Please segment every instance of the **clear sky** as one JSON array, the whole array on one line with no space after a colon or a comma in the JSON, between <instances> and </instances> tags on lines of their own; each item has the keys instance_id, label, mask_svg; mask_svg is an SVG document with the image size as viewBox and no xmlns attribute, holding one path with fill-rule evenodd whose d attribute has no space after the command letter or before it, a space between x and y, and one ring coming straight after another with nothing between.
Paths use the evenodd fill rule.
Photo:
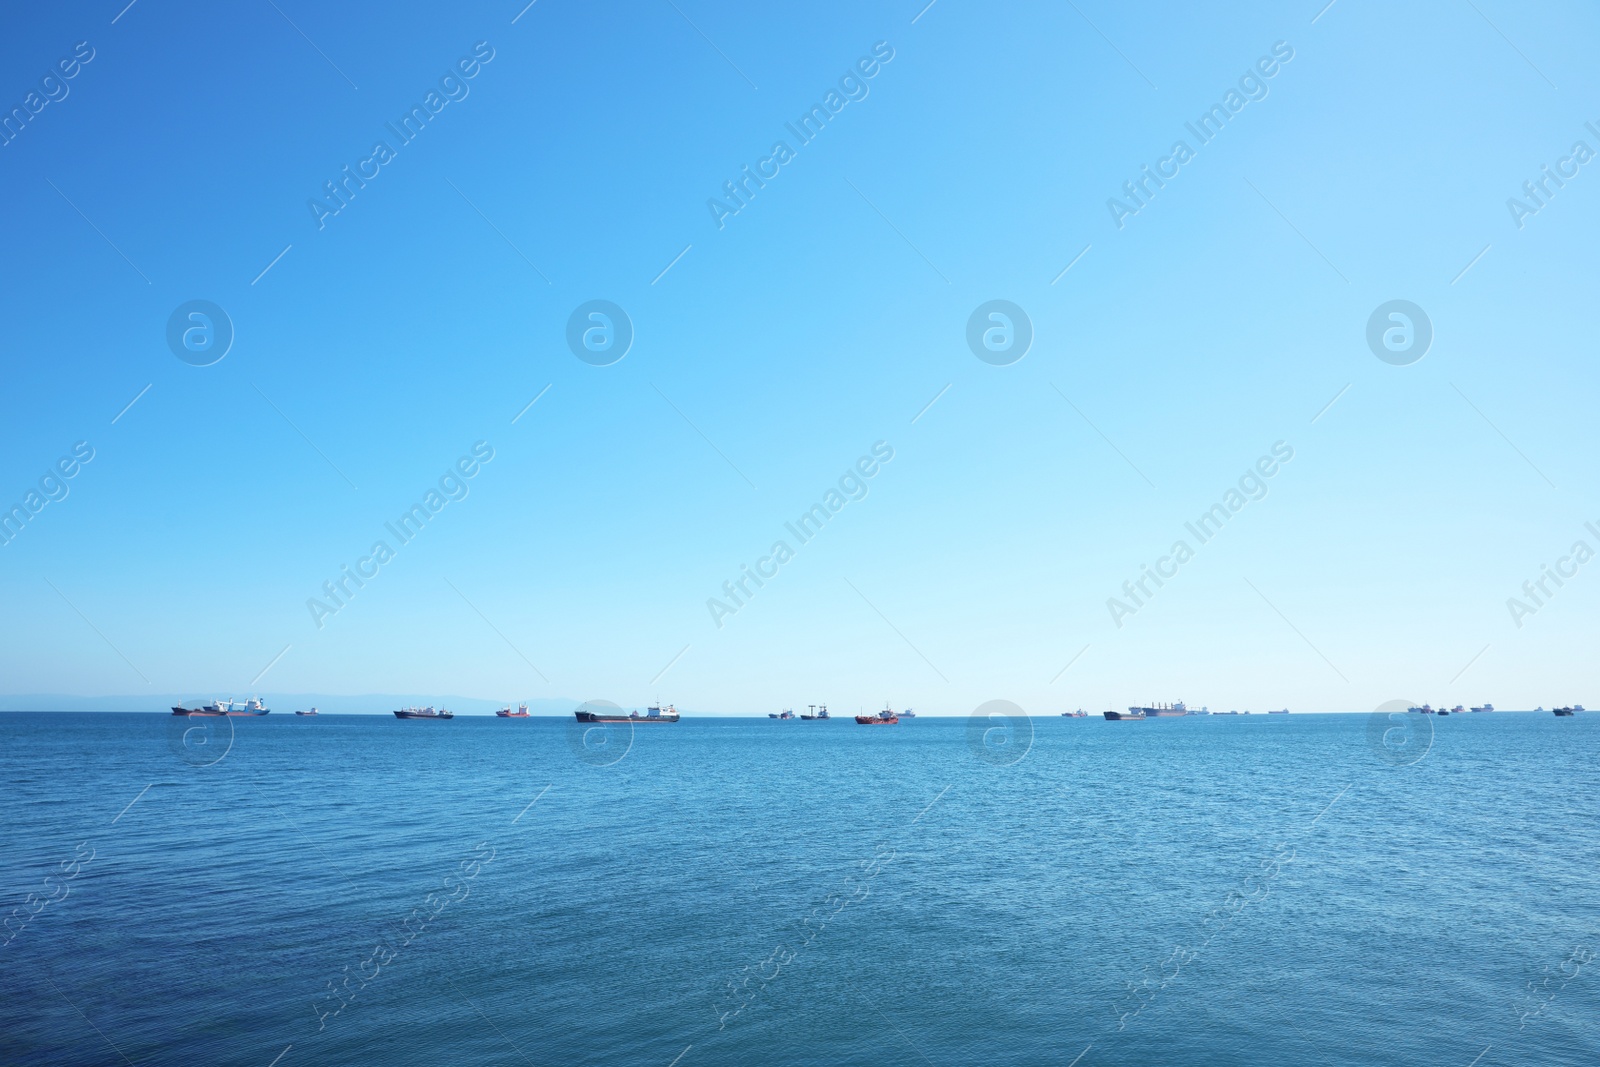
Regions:
<instances>
[{"instance_id":1,"label":"clear sky","mask_svg":"<svg viewBox=\"0 0 1600 1067\"><path fill-rule=\"evenodd\" d=\"M0 689L7 693L146 694L151 711L175 694L450 693L494 699L595 698L748 714L819 701L962 715L996 697L1041 714L1176 698L1218 709L1370 710L1386 699L1592 705L1600 563L1579 564L1573 543L1600 550L1594 453L1596 227L1600 214L1600 91L1593 61L1600 19L1591 6L1478 0L1186 5L924 1L756 5L687 0L398 3L383 11L281 0L229 5L114 0L15 12L0 39L0 105L13 111L0 158L6 216L0 505L23 507L0 551ZM967 320L993 299L1021 308L1033 337L1020 361L974 354ZM1433 333L1426 353L1377 358L1367 321L1394 299L1420 307ZM622 308L633 332L627 353L573 354L568 318L593 299ZM223 309L234 336L221 360L169 344L169 318L197 299ZM807 542L786 528L845 479L836 510ZM387 527L419 503L428 521L405 543ZM1228 519L1204 542L1187 528L1216 503ZM370 576L328 598L344 566Z\"/></svg>"}]
</instances>

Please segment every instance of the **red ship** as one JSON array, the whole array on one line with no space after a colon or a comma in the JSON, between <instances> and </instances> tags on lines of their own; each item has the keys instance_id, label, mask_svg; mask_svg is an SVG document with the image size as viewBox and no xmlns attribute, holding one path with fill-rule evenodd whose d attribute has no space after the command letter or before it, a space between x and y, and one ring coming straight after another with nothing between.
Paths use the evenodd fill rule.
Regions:
<instances>
[{"instance_id":1,"label":"red ship","mask_svg":"<svg viewBox=\"0 0 1600 1067\"><path fill-rule=\"evenodd\" d=\"M526 704L522 703L516 711L512 710L509 705L505 708L495 712L496 717L507 718L516 718L529 717L529 712Z\"/></svg>"},{"instance_id":2,"label":"red ship","mask_svg":"<svg viewBox=\"0 0 1600 1067\"><path fill-rule=\"evenodd\" d=\"M854 718L856 723L862 725L891 725L898 724L899 719L886 702L886 708L875 715L858 715Z\"/></svg>"}]
</instances>

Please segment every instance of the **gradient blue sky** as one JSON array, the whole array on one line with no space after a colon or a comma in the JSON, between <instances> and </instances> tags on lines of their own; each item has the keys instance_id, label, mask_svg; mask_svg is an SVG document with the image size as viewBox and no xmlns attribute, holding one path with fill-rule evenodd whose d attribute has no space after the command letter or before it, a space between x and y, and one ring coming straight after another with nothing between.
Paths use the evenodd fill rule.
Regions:
<instances>
[{"instance_id":1,"label":"gradient blue sky","mask_svg":"<svg viewBox=\"0 0 1600 1067\"><path fill-rule=\"evenodd\" d=\"M1584 569L1518 628L1505 603L1600 520L1593 463L1595 227L1600 218L1600 160L1586 166L1519 231L1505 202L1600 123L1592 7L1476 1L1200 5L1184 10L1106 3L628 3L524 2L390 5L383 13L287 0L229 6L116 0L15 14L0 42L0 95L9 109L83 39L96 56L0 155L7 219L0 497L8 508L80 439L96 456L0 553L0 688L7 693L142 694L110 706L158 709L175 694L398 693L645 702L656 695L708 713L759 713L816 701L959 714L999 697L1039 714L1173 698L1216 707L1369 710L1387 699L1600 704L1592 670L1600 563ZM895 457L743 610L714 627L706 603L880 439ZM720 232L705 204L881 40L895 58ZM496 457L321 630L305 605L480 439ZM496 58L320 232L306 204L482 40ZM1155 560L1277 440L1295 459L1137 614L1114 626L1105 602ZM981 363L963 340L968 314L995 297L1023 306L1036 329L1032 351L1011 367ZM166 318L191 298L225 307L238 335L225 360L197 369L166 349ZM1377 360L1363 340L1368 314L1395 297L1422 305L1436 333L1426 358L1401 368ZM622 362L594 368L565 347L568 313L594 297L625 307L637 336ZM1208 146L1184 129L1281 40L1295 55ZM1197 156L1120 231L1105 202L1182 137Z\"/></svg>"}]
</instances>

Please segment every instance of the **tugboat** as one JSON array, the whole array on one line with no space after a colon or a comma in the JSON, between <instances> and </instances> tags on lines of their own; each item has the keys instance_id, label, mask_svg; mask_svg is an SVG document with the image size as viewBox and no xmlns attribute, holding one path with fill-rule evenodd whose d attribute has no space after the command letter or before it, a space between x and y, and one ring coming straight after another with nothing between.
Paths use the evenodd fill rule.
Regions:
<instances>
[{"instance_id":1,"label":"tugboat","mask_svg":"<svg viewBox=\"0 0 1600 1067\"><path fill-rule=\"evenodd\" d=\"M453 712L445 709L436 709L430 705L424 708L411 707L393 711L394 716L399 719L453 719Z\"/></svg>"},{"instance_id":2,"label":"tugboat","mask_svg":"<svg viewBox=\"0 0 1600 1067\"><path fill-rule=\"evenodd\" d=\"M496 717L505 718L524 718L529 717L529 712L526 704L522 703L515 712L508 704L505 708L495 712Z\"/></svg>"},{"instance_id":3,"label":"tugboat","mask_svg":"<svg viewBox=\"0 0 1600 1067\"><path fill-rule=\"evenodd\" d=\"M1495 711L1493 704L1486 703L1485 705L1471 707L1470 711L1473 713L1486 713Z\"/></svg>"},{"instance_id":4,"label":"tugboat","mask_svg":"<svg viewBox=\"0 0 1600 1067\"><path fill-rule=\"evenodd\" d=\"M1577 709L1573 707L1561 707L1552 710L1554 715L1558 717L1574 717Z\"/></svg>"},{"instance_id":5,"label":"tugboat","mask_svg":"<svg viewBox=\"0 0 1600 1067\"><path fill-rule=\"evenodd\" d=\"M317 708L314 707L309 710L297 710L294 715L303 717L312 716L317 716L319 713Z\"/></svg>"},{"instance_id":6,"label":"tugboat","mask_svg":"<svg viewBox=\"0 0 1600 1067\"><path fill-rule=\"evenodd\" d=\"M777 720L794 720L796 717L791 709L785 709L780 713L769 713L767 717Z\"/></svg>"},{"instance_id":7,"label":"tugboat","mask_svg":"<svg viewBox=\"0 0 1600 1067\"><path fill-rule=\"evenodd\" d=\"M263 716L270 713L261 700L256 697L248 701L216 701L195 709L189 709L180 705L172 708L173 715L211 717L225 716L232 717Z\"/></svg>"},{"instance_id":8,"label":"tugboat","mask_svg":"<svg viewBox=\"0 0 1600 1067\"><path fill-rule=\"evenodd\" d=\"M886 701L885 709L875 715L857 715L855 719L856 723L862 725L891 725L899 723L899 718L890 708Z\"/></svg>"},{"instance_id":9,"label":"tugboat","mask_svg":"<svg viewBox=\"0 0 1600 1067\"><path fill-rule=\"evenodd\" d=\"M574 713L578 722L598 723L613 722L654 723L674 723L679 721L679 714L671 704L664 707L658 706L648 707L646 716L640 716L636 710L627 715L615 714L606 714L578 709Z\"/></svg>"},{"instance_id":10,"label":"tugboat","mask_svg":"<svg viewBox=\"0 0 1600 1067\"><path fill-rule=\"evenodd\" d=\"M1143 710L1138 708L1129 708L1128 712L1119 712L1112 710L1108 710L1103 713L1106 720L1111 721L1142 721L1148 717Z\"/></svg>"},{"instance_id":11,"label":"tugboat","mask_svg":"<svg viewBox=\"0 0 1600 1067\"><path fill-rule=\"evenodd\" d=\"M800 714L800 719L808 721L818 721L829 720L831 717L825 704L821 705L810 705L811 714Z\"/></svg>"}]
</instances>

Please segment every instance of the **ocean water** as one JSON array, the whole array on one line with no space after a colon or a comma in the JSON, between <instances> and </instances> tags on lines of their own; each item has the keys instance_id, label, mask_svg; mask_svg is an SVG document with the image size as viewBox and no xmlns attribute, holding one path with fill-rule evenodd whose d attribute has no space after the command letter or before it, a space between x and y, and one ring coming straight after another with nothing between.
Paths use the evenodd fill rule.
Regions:
<instances>
[{"instance_id":1,"label":"ocean water","mask_svg":"<svg viewBox=\"0 0 1600 1067\"><path fill-rule=\"evenodd\" d=\"M1374 722L1369 716L1235 716L1155 721L915 719L894 727L722 718L588 733L559 720L416 722L358 716L183 721L163 714L0 714L0 910L9 915L0 954L0 1064L588 1064L699 1067L712 1064L1401 1065L1593 1064L1600 1061L1600 838L1596 828L1598 718L1504 713Z\"/></svg>"}]
</instances>

